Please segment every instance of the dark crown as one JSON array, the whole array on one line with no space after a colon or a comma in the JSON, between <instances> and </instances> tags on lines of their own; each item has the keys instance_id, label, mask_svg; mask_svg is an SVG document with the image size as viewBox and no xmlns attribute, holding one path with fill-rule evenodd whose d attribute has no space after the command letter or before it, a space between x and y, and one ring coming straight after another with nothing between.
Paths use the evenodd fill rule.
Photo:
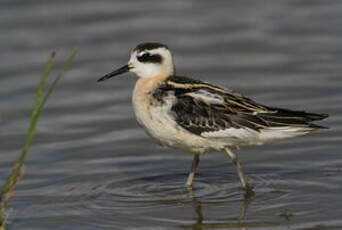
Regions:
<instances>
[{"instance_id":1,"label":"dark crown","mask_svg":"<svg viewBox=\"0 0 342 230\"><path fill-rule=\"evenodd\" d=\"M137 51L140 52L146 50L151 50L159 48L163 48L167 49L169 48L165 45L160 43L152 42L148 42L146 43L142 43L137 46L133 51Z\"/></svg>"}]
</instances>

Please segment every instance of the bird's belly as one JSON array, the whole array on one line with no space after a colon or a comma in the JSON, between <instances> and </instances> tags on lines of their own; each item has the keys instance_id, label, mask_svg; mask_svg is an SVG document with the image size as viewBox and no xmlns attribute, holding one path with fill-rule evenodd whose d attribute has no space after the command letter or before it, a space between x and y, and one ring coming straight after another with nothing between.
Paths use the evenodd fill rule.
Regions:
<instances>
[{"instance_id":1,"label":"bird's belly","mask_svg":"<svg viewBox=\"0 0 342 230\"><path fill-rule=\"evenodd\" d=\"M163 106L160 106L147 109L144 111L139 110L139 112L135 110L136 112L135 114L138 122L145 130L149 135L158 141L161 145L175 148L195 153L202 153L208 151L207 145L205 139L199 136L189 133L185 130L180 127L176 123Z\"/></svg>"}]
</instances>

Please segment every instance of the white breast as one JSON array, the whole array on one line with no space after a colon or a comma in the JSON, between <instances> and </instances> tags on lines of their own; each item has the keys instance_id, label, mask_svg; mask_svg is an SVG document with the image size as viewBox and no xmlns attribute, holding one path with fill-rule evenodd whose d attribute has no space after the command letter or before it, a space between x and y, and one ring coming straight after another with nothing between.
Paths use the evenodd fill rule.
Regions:
<instances>
[{"instance_id":1,"label":"white breast","mask_svg":"<svg viewBox=\"0 0 342 230\"><path fill-rule=\"evenodd\" d=\"M165 97L163 103L158 102L153 97L151 93L155 88L157 86L145 79L139 79L134 90L132 100L135 114L138 122L150 136L157 140L160 144L171 147L180 149L191 152L203 153L209 149L213 149L205 138L190 133L179 126L170 114L170 110L173 104L176 99L172 93Z\"/></svg>"}]
</instances>

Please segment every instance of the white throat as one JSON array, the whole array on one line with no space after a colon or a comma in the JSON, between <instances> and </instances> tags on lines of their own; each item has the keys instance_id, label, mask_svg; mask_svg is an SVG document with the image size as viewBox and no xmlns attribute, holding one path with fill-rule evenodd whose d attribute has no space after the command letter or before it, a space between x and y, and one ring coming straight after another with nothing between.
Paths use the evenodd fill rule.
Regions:
<instances>
[{"instance_id":1,"label":"white throat","mask_svg":"<svg viewBox=\"0 0 342 230\"><path fill-rule=\"evenodd\" d=\"M137 68L134 68L130 71L133 72L139 77L145 78L152 77L159 75L166 75L168 76L173 74L173 67L171 68L163 66L159 66L155 64L146 64L142 65Z\"/></svg>"}]
</instances>

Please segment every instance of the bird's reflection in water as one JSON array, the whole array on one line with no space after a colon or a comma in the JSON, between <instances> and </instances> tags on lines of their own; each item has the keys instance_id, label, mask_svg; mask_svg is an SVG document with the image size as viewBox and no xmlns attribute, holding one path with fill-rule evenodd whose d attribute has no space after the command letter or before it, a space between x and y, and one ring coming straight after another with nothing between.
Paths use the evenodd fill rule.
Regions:
<instances>
[{"instance_id":1,"label":"bird's reflection in water","mask_svg":"<svg viewBox=\"0 0 342 230\"><path fill-rule=\"evenodd\" d=\"M249 204L253 201L254 195L248 196L244 196L240 203L240 208L238 216L235 221L230 220L226 222L224 221L218 221L205 219L203 213L203 209L201 199L197 198L195 192L192 190L188 190L192 203L193 208L196 216L196 222L192 224L188 225L184 225L181 227L197 230L211 229L214 228L216 229L239 228L243 230L254 227L272 227L277 226L281 223L276 222L264 221L246 221L245 219L247 211ZM234 210L228 210L231 211L236 211Z\"/></svg>"}]
</instances>

